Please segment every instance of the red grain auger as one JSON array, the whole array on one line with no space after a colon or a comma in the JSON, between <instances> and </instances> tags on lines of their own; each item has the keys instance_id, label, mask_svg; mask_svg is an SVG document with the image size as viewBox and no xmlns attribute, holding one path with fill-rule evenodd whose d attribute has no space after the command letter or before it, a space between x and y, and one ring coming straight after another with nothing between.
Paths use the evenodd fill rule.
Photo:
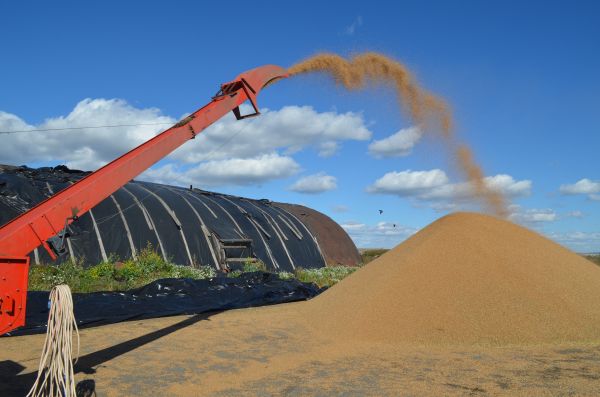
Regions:
<instances>
[{"instance_id":1,"label":"red grain auger","mask_svg":"<svg viewBox=\"0 0 600 397\"><path fill-rule=\"evenodd\" d=\"M26 303L30 254L34 249L42 245L54 260L64 252L64 240L67 235L67 226L76 220L111 194L187 141L232 110L238 120L259 114L256 97L265 86L277 79L288 77L287 71L279 66L267 65L240 74L234 81L222 85L220 90L208 104L193 113L170 128L68 187L0 227L0 335L10 331L25 324ZM249 100L254 110L252 114L242 115L239 106Z\"/></svg>"}]
</instances>

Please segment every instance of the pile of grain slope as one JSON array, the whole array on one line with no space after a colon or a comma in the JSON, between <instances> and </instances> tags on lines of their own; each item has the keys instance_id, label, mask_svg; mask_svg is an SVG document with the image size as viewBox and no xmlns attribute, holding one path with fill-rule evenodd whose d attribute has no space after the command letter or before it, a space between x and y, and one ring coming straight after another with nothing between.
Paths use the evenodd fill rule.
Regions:
<instances>
[{"instance_id":1,"label":"pile of grain slope","mask_svg":"<svg viewBox=\"0 0 600 397\"><path fill-rule=\"evenodd\" d=\"M600 341L600 267L532 231L509 222L485 215L470 213L457 213L439 219L381 257L369 264L309 303L310 320L316 328L330 337L392 343L441 344L535 344L540 342Z\"/></svg>"}]
</instances>

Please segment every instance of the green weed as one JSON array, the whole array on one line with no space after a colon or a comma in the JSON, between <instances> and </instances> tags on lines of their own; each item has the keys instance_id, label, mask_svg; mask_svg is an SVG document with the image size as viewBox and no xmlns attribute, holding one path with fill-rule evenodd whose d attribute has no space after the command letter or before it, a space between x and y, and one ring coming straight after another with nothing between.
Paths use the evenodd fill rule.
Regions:
<instances>
[{"instance_id":1,"label":"green weed","mask_svg":"<svg viewBox=\"0 0 600 397\"><path fill-rule=\"evenodd\" d=\"M340 266L333 267L328 267L313 269L306 269L298 268L295 272L295 278L302 282L311 282L316 284L320 287L330 287L349 275L358 269L358 267Z\"/></svg>"}]
</instances>

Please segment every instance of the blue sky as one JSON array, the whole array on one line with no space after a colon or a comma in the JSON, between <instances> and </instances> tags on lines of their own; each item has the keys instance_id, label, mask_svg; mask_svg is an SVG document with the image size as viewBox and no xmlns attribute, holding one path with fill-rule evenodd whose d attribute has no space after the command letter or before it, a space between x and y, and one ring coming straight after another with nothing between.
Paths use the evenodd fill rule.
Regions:
<instances>
[{"instance_id":1,"label":"blue sky","mask_svg":"<svg viewBox=\"0 0 600 397\"><path fill-rule=\"evenodd\" d=\"M0 130L135 123L171 122L205 104L222 84L246 69L269 63L287 66L323 50L346 56L367 50L380 51L406 64L424 87L444 97L453 107L459 139L470 144L486 175L498 182L498 188L511 193L511 219L533 228L578 251L600 251L600 167L596 161L600 140L600 4L596 2L426 2L233 2L22 2L0 4L0 39L2 50L0 77ZM307 76L285 80L265 90L258 99L265 115L244 124L226 120L207 131L203 141L191 142L143 176L147 179L184 185L190 182L209 190L304 204L326 213L346 227L359 246L392 246L450 210L478 208L476 203L460 198L461 178L444 148L427 132L416 142L410 138L411 121L399 111L393 92L373 89L351 94L336 87L325 76ZM161 130L156 125L136 128L38 133L1 134L0 162L37 166L63 163L84 168L95 168ZM385 158L372 145L393 135L409 146ZM395 188L374 189L393 179ZM439 189L452 192L442 197L432 198Z\"/></svg>"}]
</instances>

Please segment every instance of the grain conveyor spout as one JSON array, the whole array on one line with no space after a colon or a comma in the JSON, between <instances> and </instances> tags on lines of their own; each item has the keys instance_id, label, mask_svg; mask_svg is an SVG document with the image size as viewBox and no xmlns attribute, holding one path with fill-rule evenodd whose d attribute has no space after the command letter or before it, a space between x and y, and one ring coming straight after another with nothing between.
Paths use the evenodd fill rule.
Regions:
<instances>
[{"instance_id":1,"label":"grain conveyor spout","mask_svg":"<svg viewBox=\"0 0 600 397\"><path fill-rule=\"evenodd\" d=\"M213 98L214 101L229 96L235 96L240 90L244 91L253 108L253 113L242 115L239 106L232 110L237 120L239 120L259 115L260 113L257 103L256 98L261 89L279 79L288 77L287 70L275 65L267 65L243 73L236 77L236 79L228 83L222 84L220 90Z\"/></svg>"}]
</instances>

